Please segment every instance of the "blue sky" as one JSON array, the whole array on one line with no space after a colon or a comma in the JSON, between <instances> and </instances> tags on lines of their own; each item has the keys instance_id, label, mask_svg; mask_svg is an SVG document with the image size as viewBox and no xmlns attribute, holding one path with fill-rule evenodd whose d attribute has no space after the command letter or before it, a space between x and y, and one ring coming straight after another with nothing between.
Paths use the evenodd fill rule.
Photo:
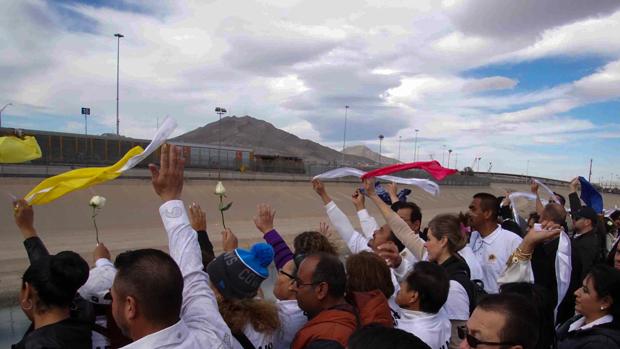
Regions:
<instances>
[{"instance_id":1,"label":"blue sky","mask_svg":"<svg viewBox=\"0 0 620 349\"><path fill-rule=\"evenodd\" d=\"M396 158L399 137L403 139L401 161L412 161L414 129L419 129L421 159L442 159L443 145L459 154L459 168L482 156L485 167L492 161L494 171L524 173L528 162L530 174L566 179L585 174L590 157L594 159L593 179L620 173L610 150L620 147L620 36L620 4L613 0L602 0L585 6L579 2L522 0L502 5L493 0L341 1L262 0L245 2L243 7L227 1L191 2L165 1L9 1L0 15L0 106L12 102L2 115L3 126L75 132L84 132L84 121L79 108L90 106L89 133L115 132L116 40L112 34L119 32L125 35L120 44L120 102L121 134L147 139L156 129L157 119L169 114L179 122L177 135L216 120L215 106L227 107L230 115L252 115L293 133L339 150L342 145L344 105L349 105L347 145L364 144L378 151L378 133L384 134L383 151Z\"/></svg>"}]
</instances>

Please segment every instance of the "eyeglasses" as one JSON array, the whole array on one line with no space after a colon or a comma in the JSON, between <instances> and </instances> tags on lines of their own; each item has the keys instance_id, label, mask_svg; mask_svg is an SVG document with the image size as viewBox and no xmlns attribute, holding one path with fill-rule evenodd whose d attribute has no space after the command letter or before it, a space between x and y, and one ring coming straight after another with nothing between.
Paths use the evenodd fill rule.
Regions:
<instances>
[{"instance_id":1,"label":"eyeglasses","mask_svg":"<svg viewBox=\"0 0 620 349\"><path fill-rule=\"evenodd\" d=\"M279 273L281 273L281 274L286 276L292 280L293 281L297 278L291 274L288 273L282 270L280 270Z\"/></svg>"},{"instance_id":2,"label":"eyeglasses","mask_svg":"<svg viewBox=\"0 0 620 349\"><path fill-rule=\"evenodd\" d=\"M282 270L280 270L279 273L286 276L291 279L291 283L294 283L297 288L305 286L311 286L319 284L323 282L324 281L320 281L308 283L304 283L298 278Z\"/></svg>"},{"instance_id":3,"label":"eyeglasses","mask_svg":"<svg viewBox=\"0 0 620 349\"><path fill-rule=\"evenodd\" d=\"M507 346L520 345L512 342L491 342L481 341L470 334L469 334L466 326L461 326L457 328L458 332L458 338L466 340L468 345L472 348L477 348L478 345L490 345L503 346Z\"/></svg>"}]
</instances>

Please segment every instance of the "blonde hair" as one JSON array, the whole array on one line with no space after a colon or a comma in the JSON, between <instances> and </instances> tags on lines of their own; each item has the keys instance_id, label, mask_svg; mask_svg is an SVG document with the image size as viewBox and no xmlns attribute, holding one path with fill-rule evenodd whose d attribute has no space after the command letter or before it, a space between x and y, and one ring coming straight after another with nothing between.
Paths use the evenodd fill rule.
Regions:
<instances>
[{"instance_id":1,"label":"blonde hair","mask_svg":"<svg viewBox=\"0 0 620 349\"><path fill-rule=\"evenodd\" d=\"M258 332L265 333L270 333L275 331L281 326L276 306L271 302L261 299L251 298L249 299L218 299L219 310L224 320L231 330L232 333L242 333L245 326L249 323Z\"/></svg>"}]
</instances>

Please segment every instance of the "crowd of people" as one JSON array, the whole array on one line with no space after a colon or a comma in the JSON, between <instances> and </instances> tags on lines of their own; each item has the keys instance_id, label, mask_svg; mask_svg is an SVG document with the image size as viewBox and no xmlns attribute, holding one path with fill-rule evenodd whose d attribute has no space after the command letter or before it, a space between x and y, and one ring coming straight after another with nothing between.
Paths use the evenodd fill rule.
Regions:
<instances>
[{"instance_id":1,"label":"crowd of people","mask_svg":"<svg viewBox=\"0 0 620 349\"><path fill-rule=\"evenodd\" d=\"M222 232L223 253L216 257L208 232L205 212L195 202L186 207L182 201L184 162L180 148L167 144L162 147L160 166L150 165L153 189L162 202L159 213L168 238L168 253L153 248L121 252L114 260L103 242L96 245L92 270L79 254L69 251L50 254L34 228L34 210L23 199L14 203L15 222L22 234L30 265L24 273L19 298L20 308L33 323L14 348L180 348L291 349L510 348L620 348L620 254L617 237L620 226L620 210L606 218L581 202L577 192L578 181L570 182L569 209L565 209L566 200L559 194L546 204L537 196L536 209L522 227L515 218L510 201L484 192L474 195L466 212L434 216L424 228L420 206L397 194L396 184L385 184L388 197L376 193L381 185L372 178L365 179L350 197L357 212L359 232L331 198L324 183L314 179L311 186L321 200L331 225L321 224L319 230L298 233L291 248L275 228L275 212L269 204L259 204L253 221L265 240L246 249L239 248L236 236L229 228ZM262 286L274 264L276 272L272 298L264 296ZM380 226L365 207L367 199L377 208L386 224ZM330 235L334 230L350 252L342 255ZM537 194L539 185L532 183L532 193Z\"/></svg>"}]
</instances>

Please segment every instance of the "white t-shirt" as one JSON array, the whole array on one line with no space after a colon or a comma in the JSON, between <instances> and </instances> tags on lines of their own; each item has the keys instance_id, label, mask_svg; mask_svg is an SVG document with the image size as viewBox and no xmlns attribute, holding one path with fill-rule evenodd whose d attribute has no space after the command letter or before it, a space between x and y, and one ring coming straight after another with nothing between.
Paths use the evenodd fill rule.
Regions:
<instances>
[{"instance_id":1,"label":"white t-shirt","mask_svg":"<svg viewBox=\"0 0 620 349\"><path fill-rule=\"evenodd\" d=\"M505 269L507 260L520 244L523 239L511 231L502 229L499 225L491 234L484 238L476 230L472 233L469 244L475 256L478 260L482 268L483 274L484 289L489 293L498 293L499 289L497 280Z\"/></svg>"},{"instance_id":2,"label":"white t-shirt","mask_svg":"<svg viewBox=\"0 0 620 349\"><path fill-rule=\"evenodd\" d=\"M451 324L444 311L440 311L436 314L407 310L396 306L394 309L396 313L395 318L395 327L413 334L418 337L433 349L448 349L451 336Z\"/></svg>"},{"instance_id":3,"label":"white t-shirt","mask_svg":"<svg viewBox=\"0 0 620 349\"><path fill-rule=\"evenodd\" d=\"M467 293L463 286L458 282L450 279L450 284L448 296L446 302L442 308L443 311L445 311L447 318L451 320L469 320L469 298Z\"/></svg>"},{"instance_id":4,"label":"white t-shirt","mask_svg":"<svg viewBox=\"0 0 620 349\"><path fill-rule=\"evenodd\" d=\"M274 349L279 348L290 348L293 340L296 334L307 321L307 318L299 307L297 301L298 300L277 300L276 305L278 309L279 318L281 323L281 327L274 338Z\"/></svg>"}]
</instances>

